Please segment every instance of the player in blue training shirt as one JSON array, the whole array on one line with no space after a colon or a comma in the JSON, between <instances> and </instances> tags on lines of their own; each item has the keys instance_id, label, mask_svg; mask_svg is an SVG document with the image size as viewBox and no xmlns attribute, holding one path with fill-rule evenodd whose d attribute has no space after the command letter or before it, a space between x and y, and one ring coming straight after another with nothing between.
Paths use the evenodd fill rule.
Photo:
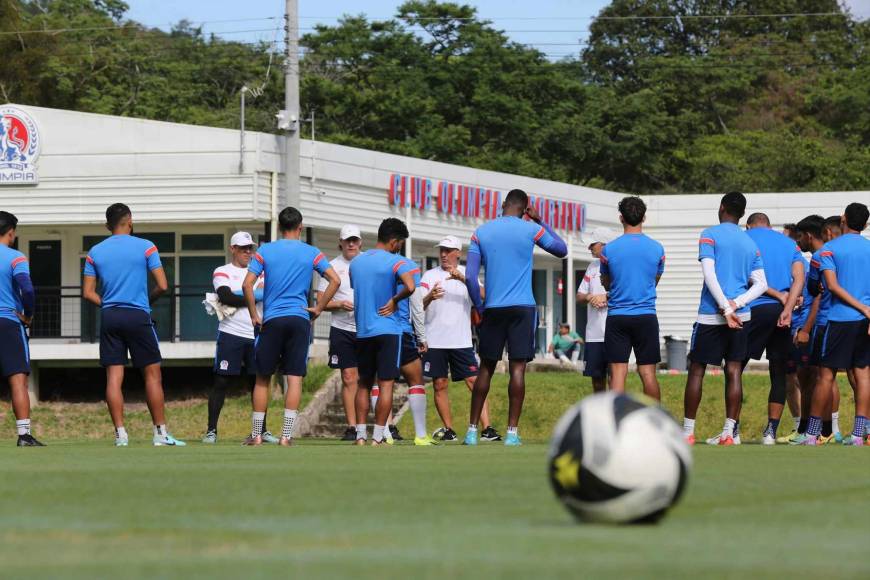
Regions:
<instances>
[{"instance_id":1,"label":"player in blue training shirt","mask_svg":"<svg viewBox=\"0 0 870 580\"><path fill-rule=\"evenodd\" d=\"M747 220L747 233L753 240L760 251L768 287L766 292L751 302L751 317L746 326L748 351L744 364L744 369L750 359L760 360L765 351L769 364L770 388L768 402L768 422L763 434L762 445L775 445L777 431L785 405L787 369L787 363L791 346L790 328L794 309L803 290L805 278L804 259L799 248L793 240L783 234L772 229L768 216L763 213L752 213Z\"/></svg>"},{"instance_id":2,"label":"player in blue training shirt","mask_svg":"<svg viewBox=\"0 0 870 580\"><path fill-rule=\"evenodd\" d=\"M302 215L295 207L285 207L278 216L281 239L261 246L248 265L248 272L243 283L243 293L255 331L255 363L257 373L252 399L252 433L245 441L244 445L261 445L264 419L268 403L269 380L278 368L286 377L287 383L282 433L278 443L282 446L292 446L293 432L301 399L303 377L307 374L307 362L312 321L320 315L340 286L340 278L321 251L301 241L303 229ZM314 307L309 307L309 295L314 271L329 281L327 287L319 296ZM262 319L257 308L254 286L262 274L264 278Z\"/></svg>"},{"instance_id":3,"label":"player in blue training shirt","mask_svg":"<svg viewBox=\"0 0 870 580\"><path fill-rule=\"evenodd\" d=\"M124 402L122 388L128 351L134 367L141 370L145 384L146 396L154 427L152 442L156 446L181 446L186 444L173 437L166 429L159 343L151 316L151 304L167 291L168 283L155 245L150 241L133 236L133 223L131 211L125 204L115 203L106 209L106 226L112 235L89 250L85 263L82 294L85 299L101 308L100 341L100 364L107 370L106 400L115 429L115 446L128 446L128 435L124 426ZM149 294L148 285L149 272L156 284ZM101 282L101 293L97 292L97 279Z\"/></svg>"},{"instance_id":4,"label":"player in blue training shirt","mask_svg":"<svg viewBox=\"0 0 870 580\"><path fill-rule=\"evenodd\" d=\"M661 244L642 233L642 225L645 219L646 205L638 196L622 198L618 207L625 234L604 246L600 256L602 282L608 293L608 314L605 333L605 350L610 369L610 389L624 393L630 355L634 349L638 373L642 381L644 393L648 396L660 401L660 390L656 375L656 366L660 359L659 326L656 311L656 287L665 267L665 252Z\"/></svg>"},{"instance_id":5,"label":"player in blue training shirt","mask_svg":"<svg viewBox=\"0 0 870 580\"><path fill-rule=\"evenodd\" d=\"M862 446L867 435L867 418L870 413L870 332L870 266L870 241L861 236L870 215L866 204L854 203L848 205L841 219L842 235L825 244L819 253L820 263L824 284L832 296L823 343L819 379L815 389L805 445L816 445L822 429L820 412L830 405L831 387L834 383L838 369L853 369L855 384L855 420L852 434L842 440L845 445Z\"/></svg>"},{"instance_id":6,"label":"player in blue training shirt","mask_svg":"<svg viewBox=\"0 0 870 580\"><path fill-rule=\"evenodd\" d=\"M0 374L9 381L13 411L16 418L17 446L44 446L31 435L30 402L27 387L27 378L30 373L29 349L26 328L30 326L34 312L35 294L30 277L28 261L24 255L11 247L15 243L18 220L13 214L0 210L0 263L3 269L0 278L0 342L4 346L0 351Z\"/></svg>"},{"instance_id":7,"label":"player in blue training shirt","mask_svg":"<svg viewBox=\"0 0 870 580\"><path fill-rule=\"evenodd\" d=\"M695 419L702 395L702 387L707 365L725 366L726 421L722 433L706 442L717 445L732 445L741 443L735 430L742 400L742 365L747 353L747 336L743 325L752 318L748 304L763 293L767 287L762 260L756 244L737 224L745 212L746 198L740 192L729 192L722 197L718 213L720 224L702 231L699 241L699 254L704 280L697 321L694 326L689 351L689 368L684 400L684 433L689 444L695 444Z\"/></svg>"},{"instance_id":8,"label":"player in blue training shirt","mask_svg":"<svg viewBox=\"0 0 870 580\"><path fill-rule=\"evenodd\" d=\"M377 382L379 395L375 408L375 420L372 445L384 444L387 420L392 410L394 381L399 377L402 351L402 323L399 316L399 304L411 296L416 288L415 276L419 276L419 270L413 262L397 255L409 234L405 223L395 218L387 218L379 226L377 243L374 249L365 252L355 258L350 264L350 279L354 292L354 311L357 330L357 357L359 373L359 384L355 404L357 424L357 445L365 445L367 437L367 418L370 407L370 393Z\"/></svg>"},{"instance_id":9,"label":"player in blue training shirt","mask_svg":"<svg viewBox=\"0 0 870 580\"><path fill-rule=\"evenodd\" d=\"M510 371L508 427L505 446L521 445L518 433L518 425L525 393L525 370L527 362L534 358L537 312L532 287L533 252L536 245L560 259L567 254L567 245L540 217L535 209L530 207L527 194L523 190L515 189L508 193L502 206L502 216L479 227L472 236L467 258L466 285L475 309L483 315L479 331L480 369L473 389L469 428L463 443L476 446L478 439L477 426L496 365L507 345ZM485 300L481 300L481 291L478 277L481 265L485 267Z\"/></svg>"}]
</instances>

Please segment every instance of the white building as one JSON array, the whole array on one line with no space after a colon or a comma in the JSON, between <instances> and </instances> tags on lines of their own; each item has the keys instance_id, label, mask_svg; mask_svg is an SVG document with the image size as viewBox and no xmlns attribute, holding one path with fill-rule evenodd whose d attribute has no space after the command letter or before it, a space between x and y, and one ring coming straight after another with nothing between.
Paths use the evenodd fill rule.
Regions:
<instances>
[{"instance_id":1,"label":"white building","mask_svg":"<svg viewBox=\"0 0 870 580\"><path fill-rule=\"evenodd\" d=\"M330 256L337 252L337 232L346 222L360 225L366 245L373 245L379 222L390 215L407 220L412 236L409 244L412 257L425 268L437 264L436 242L448 231L466 240L485 217L472 217L476 198L479 216L493 210L507 191L518 187L547 202L557 221L554 225L569 243L569 261L560 261L542 253L536 260L534 288L542 314L538 340L542 350L563 315L563 296L572 297L576 282L590 258L579 232L604 225L619 230L616 204L625 194L323 143L302 142L301 181L288 197L283 178L283 139L276 135L247 132L242 155L238 131L23 106L16 106L32 117L39 129L41 154L37 162L38 185L16 185L0 180L0 208L19 217L19 249L29 256L38 298L31 348L36 388L39 368L93 366L98 358L97 312L80 300L82 262L89 247L108 234L103 225L106 206L121 201L133 210L136 234L155 241L171 283L175 285L174 298L162 298L154 307L166 365L208 366L213 356L216 321L201 308L202 294L210 288L212 268L226 262L229 237L237 230L246 229L264 240L273 235L276 212L288 204L300 207L312 242ZM702 275L696 261L699 230L716 223L719 196L711 195L648 196L647 233L665 244L668 265L659 287L658 308L662 334L688 337L697 307ZM849 201L870 202L869 192L830 192L813 194L749 194L749 211L765 211L776 225L796 221L809 214L838 215ZM565 318L583 330L585 310L567 299ZM328 318L324 317L315 327L315 351L327 334ZM400 207L403 178L406 192L417 193L415 207Z\"/></svg>"}]
</instances>

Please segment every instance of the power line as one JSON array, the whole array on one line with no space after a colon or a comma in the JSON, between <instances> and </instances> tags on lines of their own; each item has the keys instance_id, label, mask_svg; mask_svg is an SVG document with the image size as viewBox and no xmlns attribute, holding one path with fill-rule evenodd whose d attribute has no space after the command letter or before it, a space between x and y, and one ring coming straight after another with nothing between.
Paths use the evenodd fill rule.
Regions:
<instances>
[{"instance_id":1,"label":"power line","mask_svg":"<svg viewBox=\"0 0 870 580\"><path fill-rule=\"evenodd\" d=\"M408 17L418 21L540 21L591 20L637 20L692 19L769 18L818 17L827 17L836 16L849 17L843 12L818 12L798 13L742 14L681 15L623 16L581 16L573 17L569 16L537 17L511 17L479 16L462 18L450 17ZM300 16L300 20L339 20L340 16ZM365 16L372 20L389 20L400 19L396 16L380 17Z\"/></svg>"}]
</instances>

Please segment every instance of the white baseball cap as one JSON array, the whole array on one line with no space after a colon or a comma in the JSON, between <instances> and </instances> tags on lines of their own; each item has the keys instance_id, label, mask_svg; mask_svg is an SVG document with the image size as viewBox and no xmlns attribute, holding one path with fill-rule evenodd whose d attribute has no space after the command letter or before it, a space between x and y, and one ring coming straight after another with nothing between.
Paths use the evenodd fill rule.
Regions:
<instances>
[{"instance_id":1,"label":"white baseball cap","mask_svg":"<svg viewBox=\"0 0 870 580\"><path fill-rule=\"evenodd\" d=\"M361 233L359 227L355 225L349 224L342 227L340 231L340 240L345 240L351 238L361 238Z\"/></svg>"},{"instance_id":2,"label":"white baseball cap","mask_svg":"<svg viewBox=\"0 0 870 580\"><path fill-rule=\"evenodd\" d=\"M609 243L613 238L613 233L611 229L606 227L598 227L593 230L590 235L583 234L583 241L588 246L598 243Z\"/></svg>"},{"instance_id":3,"label":"white baseball cap","mask_svg":"<svg viewBox=\"0 0 870 580\"><path fill-rule=\"evenodd\" d=\"M458 237L451 235L447 235L438 242L434 247L441 247L460 250L462 249L462 243Z\"/></svg>"},{"instance_id":4,"label":"white baseball cap","mask_svg":"<svg viewBox=\"0 0 870 580\"><path fill-rule=\"evenodd\" d=\"M231 238L230 245L239 247L252 246L256 245L250 233L241 231L234 234Z\"/></svg>"}]
</instances>

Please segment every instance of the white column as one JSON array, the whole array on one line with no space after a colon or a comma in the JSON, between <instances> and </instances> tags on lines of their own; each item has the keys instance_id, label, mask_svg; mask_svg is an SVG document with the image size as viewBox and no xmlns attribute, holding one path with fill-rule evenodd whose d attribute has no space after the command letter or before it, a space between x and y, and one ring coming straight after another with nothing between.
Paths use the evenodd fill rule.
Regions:
<instances>
[{"instance_id":1,"label":"white column","mask_svg":"<svg viewBox=\"0 0 870 580\"><path fill-rule=\"evenodd\" d=\"M576 288L573 243L573 233L569 232L566 235L566 242L568 251L567 255L568 267L567 278L564 282L563 287L563 291L567 297L566 304L567 306L565 314L565 319L571 326L572 331L578 331L575 327L576 315Z\"/></svg>"},{"instance_id":2,"label":"white column","mask_svg":"<svg viewBox=\"0 0 870 580\"><path fill-rule=\"evenodd\" d=\"M545 324L546 324L543 350L545 353L552 335L553 337L553 313L554 309L553 298L554 289L553 284L553 274L555 270L551 267L547 265L546 274L547 288L546 292L545 315Z\"/></svg>"},{"instance_id":3,"label":"white column","mask_svg":"<svg viewBox=\"0 0 870 580\"><path fill-rule=\"evenodd\" d=\"M35 407L39 401L39 371L38 364L31 360L31 371L28 377L28 383L27 385L29 398L31 407Z\"/></svg>"}]
</instances>

